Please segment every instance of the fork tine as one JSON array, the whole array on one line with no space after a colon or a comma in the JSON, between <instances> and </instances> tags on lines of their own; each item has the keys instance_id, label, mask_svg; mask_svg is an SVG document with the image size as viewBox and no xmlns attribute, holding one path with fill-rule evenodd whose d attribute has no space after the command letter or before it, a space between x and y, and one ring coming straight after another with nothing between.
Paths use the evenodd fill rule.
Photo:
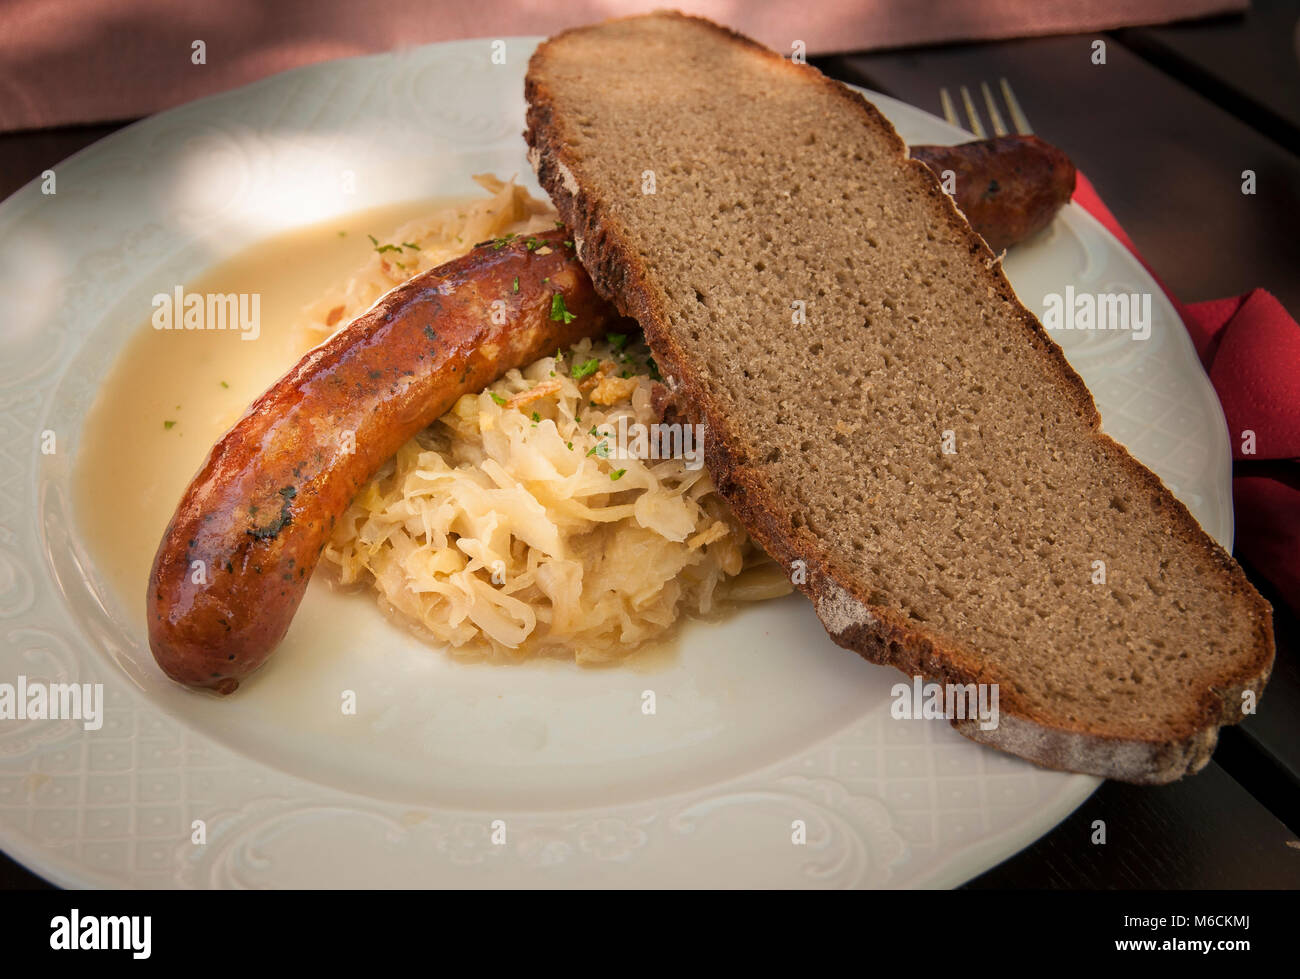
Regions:
<instances>
[{"instance_id":1,"label":"fork tine","mask_svg":"<svg viewBox=\"0 0 1300 979\"><path fill-rule=\"evenodd\" d=\"M995 100L987 82L981 82L981 88L990 118L990 122L996 136L1006 136L1008 131L1004 123Z\"/></svg>"},{"instance_id":2,"label":"fork tine","mask_svg":"<svg viewBox=\"0 0 1300 979\"><path fill-rule=\"evenodd\" d=\"M1000 80L1000 87L1014 125L1018 134L1027 135L1034 133L1027 118L1023 112L1015 95L1007 79L1005 77Z\"/></svg>"},{"instance_id":3,"label":"fork tine","mask_svg":"<svg viewBox=\"0 0 1300 979\"><path fill-rule=\"evenodd\" d=\"M960 126L960 124L952 99L946 87L941 87L940 92L940 100L942 111L947 122L955 126Z\"/></svg>"},{"instance_id":4,"label":"fork tine","mask_svg":"<svg viewBox=\"0 0 1300 979\"><path fill-rule=\"evenodd\" d=\"M977 139L987 139L987 134L983 126L974 102L966 86L961 86L960 91L961 98L971 124L970 130Z\"/></svg>"}]
</instances>

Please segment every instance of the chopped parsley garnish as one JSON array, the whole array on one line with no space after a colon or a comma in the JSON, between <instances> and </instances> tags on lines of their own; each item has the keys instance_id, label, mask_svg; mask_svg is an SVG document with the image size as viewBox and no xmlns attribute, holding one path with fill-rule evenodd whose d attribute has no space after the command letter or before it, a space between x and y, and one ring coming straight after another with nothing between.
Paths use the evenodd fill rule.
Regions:
<instances>
[{"instance_id":1,"label":"chopped parsley garnish","mask_svg":"<svg viewBox=\"0 0 1300 979\"><path fill-rule=\"evenodd\" d=\"M651 378L656 381L661 381L662 379L659 369L653 357L649 357L647 360L647 366L649 370Z\"/></svg>"},{"instance_id":2,"label":"chopped parsley garnish","mask_svg":"<svg viewBox=\"0 0 1300 979\"><path fill-rule=\"evenodd\" d=\"M489 392L492 399L497 405L504 405L507 403L507 399L494 392Z\"/></svg>"},{"instance_id":3,"label":"chopped parsley garnish","mask_svg":"<svg viewBox=\"0 0 1300 979\"><path fill-rule=\"evenodd\" d=\"M390 251L400 253L402 248L397 245L391 244L385 244L381 245L373 235L368 234L367 236L371 242L374 249L378 253L382 253Z\"/></svg>"},{"instance_id":4,"label":"chopped parsley garnish","mask_svg":"<svg viewBox=\"0 0 1300 979\"><path fill-rule=\"evenodd\" d=\"M608 333L606 336L606 340L614 351L619 351L623 350L627 343L628 339L628 334Z\"/></svg>"},{"instance_id":5,"label":"chopped parsley garnish","mask_svg":"<svg viewBox=\"0 0 1300 979\"><path fill-rule=\"evenodd\" d=\"M595 373L599 367L599 362L597 358L592 358L583 363L574 365L571 372L571 377L576 380L580 380Z\"/></svg>"},{"instance_id":6,"label":"chopped parsley garnish","mask_svg":"<svg viewBox=\"0 0 1300 979\"><path fill-rule=\"evenodd\" d=\"M416 244L408 242L403 242L402 245L406 248L418 251L420 246Z\"/></svg>"},{"instance_id":7,"label":"chopped parsley garnish","mask_svg":"<svg viewBox=\"0 0 1300 979\"><path fill-rule=\"evenodd\" d=\"M563 229L565 226L562 221L557 220L555 223L555 227L558 229Z\"/></svg>"},{"instance_id":8,"label":"chopped parsley garnish","mask_svg":"<svg viewBox=\"0 0 1300 979\"><path fill-rule=\"evenodd\" d=\"M626 473L626 469L619 469L610 473L610 479L613 481L617 481Z\"/></svg>"},{"instance_id":9,"label":"chopped parsley garnish","mask_svg":"<svg viewBox=\"0 0 1300 979\"><path fill-rule=\"evenodd\" d=\"M222 388L226 389L230 388L227 382L223 380L219 382Z\"/></svg>"},{"instance_id":10,"label":"chopped parsley garnish","mask_svg":"<svg viewBox=\"0 0 1300 979\"><path fill-rule=\"evenodd\" d=\"M541 418L539 412L533 412L531 416L534 423L535 422L540 422Z\"/></svg>"},{"instance_id":11,"label":"chopped parsley garnish","mask_svg":"<svg viewBox=\"0 0 1300 979\"><path fill-rule=\"evenodd\" d=\"M574 247L574 242L570 240L563 241L564 246L570 248Z\"/></svg>"},{"instance_id":12,"label":"chopped parsley garnish","mask_svg":"<svg viewBox=\"0 0 1300 979\"><path fill-rule=\"evenodd\" d=\"M562 293L557 292L553 294L550 312L550 319L553 321L561 321L566 325L576 319L576 315L568 311L565 304L564 298Z\"/></svg>"},{"instance_id":13,"label":"chopped parsley garnish","mask_svg":"<svg viewBox=\"0 0 1300 979\"><path fill-rule=\"evenodd\" d=\"M168 430L172 429L177 423L175 420L165 420L163 423L164 429Z\"/></svg>"},{"instance_id":14,"label":"chopped parsley garnish","mask_svg":"<svg viewBox=\"0 0 1300 979\"><path fill-rule=\"evenodd\" d=\"M512 290L513 293L518 293L520 286L519 282L519 278L516 276L513 281Z\"/></svg>"},{"instance_id":15,"label":"chopped parsley garnish","mask_svg":"<svg viewBox=\"0 0 1300 979\"><path fill-rule=\"evenodd\" d=\"M599 458L608 459L610 455L610 449L607 441L602 441L586 453L587 458L593 455Z\"/></svg>"},{"instance_id":16,"label":"chopped parsley garnish","mask_svg":"<svg viewBox=\"0 0 1300 979\"><path fill-rule=\"evenodd\" d=\"M510 233L502 237L496 239L492 241L492 246L494 250L499 250L507 245L518 236L514 233Z\"/></svg>"},{"instance_id":17,"label":"chopped parsley garnish","mask_svg":"<svg viewBox=\"0 0 1300 979\"><path fill-rule=\"evenodd\" d=\"M530 235L526 240L525 244L528 251L533 251L543 246L544 242Z\"/></svg>"},{"instance_id":18,"label":"chopped parsley garnish","mask_svg":"<svg viewBox=\"0 0 1300 979\"><path fill-rule=\"evenodd\" d=\"M570 442L566 442L567 448L571 451L574 449L573 444L570 440Z\"/></svg>"}]
</instances>

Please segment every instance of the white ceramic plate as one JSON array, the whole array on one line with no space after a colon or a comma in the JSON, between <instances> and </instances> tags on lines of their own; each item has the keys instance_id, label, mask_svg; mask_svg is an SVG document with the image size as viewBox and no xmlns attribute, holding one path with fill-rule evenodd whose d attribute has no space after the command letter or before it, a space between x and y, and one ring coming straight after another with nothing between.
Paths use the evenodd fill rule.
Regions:
<instances>
[{"instance_id":1,"label":"white ceramic plate","mask_svg":"<svg viewBox=\"0 0 1300 979\"><path fill-rule=\"evenodd\" d=\"M385 203L473 191L472 172L519 173L535 191L523 144L522 77L535 39L510 40L505 65L492 65L488 40L445 44L307 67L167 112L117 133L59 166L57 196L29 185L0 206L0 452L0 677L104 683L109 701L103 730L87 733L77 721L0 721L0 846L57 884L100 886L951 886L982 872L1049 830L1097 787L1096 778L1050 772L963 740L941 722L889 720L888 689L900 676L833 646L799 596L747 610L721 625L687 628L677 660L654 673L542 663L510 668L457 665L385 621L368 595L341 597L315 582L299 618L329 616L330 640L306 649L297 626L264 673L227 701L193 694L167 682L153 665L143 634L141 594L116 594L82 541L68 486L81 424L105 370L142 318L157 280L180 282L269 234ZM1042 237L1012 252L1006 270L1028 306L1063 288L1152 293L1155 324L1146 343L1122 335L1063 334L1067 354L1096 394L1107 429L1157 472L1225 547L1231 539L1229 448L1220 409L1173 309L1131 255L1073 204ZM874 99L909 141L956 142L967 135L893 99ZM357 690L359 715L340 716L339 690ZM39 432L58 432L58 453L39 454ZM640 713L642 690L656 690L658 714ZM791 845L794 819L807 821L807 845ZM206 822L207 844L191 843L193 820ZM356 193L341 192L340 170L354 170ZM492 842L494 819L505 820L506 843Z\"/></svg>"}]
</instances>

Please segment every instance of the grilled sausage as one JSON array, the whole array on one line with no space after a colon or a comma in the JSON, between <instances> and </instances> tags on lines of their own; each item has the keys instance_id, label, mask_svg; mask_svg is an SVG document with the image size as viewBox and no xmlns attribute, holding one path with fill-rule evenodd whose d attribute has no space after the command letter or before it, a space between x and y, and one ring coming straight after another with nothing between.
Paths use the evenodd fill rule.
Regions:
<instances>
[{"instance_id":1,"label":"grilled sausage","mask_svg":"<svg viewBox=\"0 0 1300 979\"><path fill-rule=\"evenodd\" d=\"M951 146L919 145L911 148L911 156L927 164L941 179L946 169L955 174L955 202L973 227L996 253L1021 241L1047 226L1061 207L1070 200L1075 188L1076 170L1066 153L1034 136L1008 136Z\"/></svg>"},{"instance_id":2,"label":"grilled sausage","mask_svg":"<svg viewBox=\"0 0 1300 979\"><path fill-rule=\"evenodd\" d=\"M228 694L265 661L286 633L333 526L361 486L408 439L443 415L462 394L479 391L510 369L615 327L617 312L598 297L561 229L524 239L480 245L464 257L417 276L387 294L348 327L312 351L257 401L213 449L184 495L155 556L147 596L150 645L158 664L175 681Z\"/></svg>"}]
</instances>

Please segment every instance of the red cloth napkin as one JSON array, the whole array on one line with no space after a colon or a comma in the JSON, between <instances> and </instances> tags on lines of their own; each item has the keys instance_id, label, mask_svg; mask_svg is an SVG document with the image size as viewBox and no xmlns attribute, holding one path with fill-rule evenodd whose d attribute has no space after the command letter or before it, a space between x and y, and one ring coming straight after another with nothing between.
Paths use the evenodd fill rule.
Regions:
<instances>
[{"instance_id":1,"label":"red cloth napkin","mask_svg":"<svg viewBox=\"0 0 1300 979\"><path fill-rule=\"evenodd\" d=\"M1300 615L1300 327L1270 292L1258 288L1237 297L1184 304L1152 273L1181 316L1221 402L1227 421L1234 457L1235 551L1276 586L1292 609ZM1152 272L1086 177L1079 173L1074 199L1105 226ZM1246 432L1254 432L1254 453L1247 453Z\"/></svg>"}]
</instances>

